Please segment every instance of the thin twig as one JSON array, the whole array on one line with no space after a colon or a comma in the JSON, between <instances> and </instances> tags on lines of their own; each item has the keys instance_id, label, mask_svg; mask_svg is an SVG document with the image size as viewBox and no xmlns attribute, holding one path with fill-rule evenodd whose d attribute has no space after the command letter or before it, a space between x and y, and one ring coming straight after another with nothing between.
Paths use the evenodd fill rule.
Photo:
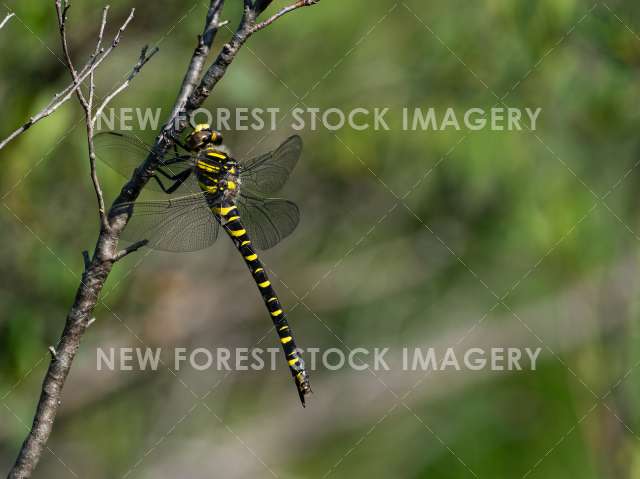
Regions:
<instances>
[{"instance_id":1,"label":"thin twig","mask_svg":"<svg viewBox=\"0 0 640 479\"><path fill-rule=\"evenodd\" d=\"M281 9L276 13L268 19L253 26L252 33L254 33L270 25L281 17L288 13L300 8L317 4L321 0L300 0L295 3Z\"/></svg>"},{"instance_id":2,"label":"thin twig","mask_svg":"<svg viewBox=\"0 0 640 479\"><path fill-rule=\"evenodd\" d=\"M74 84L79 84L79 78L70 56L66 34L66 30L67 14L70 6L67 0L55 0L55 6L57 14L59 28L63 52L66 65L72 77ZM89 108L88 102L85 98L81 88L77 88L76 94L85 111Z\"/></svg>"},{"instance_id":3,"label":"thin twig","mask_svg":"<svg viewBox=\"0 0 640 479\"><path fill-rule=\"evenodd\" d=\"M107 4L103 9L102 19L95 50L94 51L93 58L97 58L102 48L102 43L104 32L106 26L109 7ZM94 72L91 72L89 77L90 89L89 98L88 102L90 111L92 110L95 91Z\"/></svg>"},{"instance_id":4,"label":"thin twig","mask_svg":"<svg viewBox=\"0 0 640 479\"><path fill-rule=\"evenodd\" d=\"M89 267L91 262L91 259L87 250L84 250L82 253L84 265L85 272Z\"/></svg>"},{"instance_id":5,"label":"thin twig","mask_svg":"<svg viewBox=\"0 0 640 479\"><path fill-rule=\"evenodd\" d=\"M7 14L0 24L0 29L2 29L5 25L15 14L13 12L8 14Z\"/></svg>"},{"instance_id":6,"label":"thin twig","mask_svg":"<svg viewBox=\"0 0 640 479\"><path fill-rule=\"evenodd\" d=\"M85 118L89 156L90 174L98 205L99 217L102 229L108 229L109 225L106 216L106 210L104 197L97 172L94 140L93 101L95 94L94 72L92 70L89 74L89 94L87 99L81 88L76 89L76 94L85 114ZM72 61L67 41L66 30L67 14L70 7L68 0L54 0L58 19L61 41L66 64L75 84L79 84L78 74ZM108 6L103 9L101 23L94 53L92 57L95 60L100 52L107 20ZM133 16L136 9L132 9L129 16L118 31L112 43L113 49L119 43L121 34L126 28Z\"/></svg>"},{"instance_id":7,"label":"thin twig","mask_svg":"<svg viewBox=\"0 0 640 479\"><path fill-rule=\"evenodd\" d=\"M119 251L116 255L113 261L116 262L122 259L128 255L139 250L141 248L147 245L149 241L145 239L134 243L130 245L123 250Z\"/></svg>"},{"instance_id":8,"label":"thin twig","mask_svg":"<svg viewBox=\"0 0 640 479\"><path fill-rule=\"evenodd\" d=\"M178 95L172 114L158 135L153 149L142 165L135 170L130 179L122 188L106 217L107 226L100 229L93 255L85 269L72 306L66 319L65 326L57 345L44 380L32 427L21 449L15 464L9 475L9 479L25 479L30 477L36 466L48 441L61 400L63 387L79 347L80 341L93 318L92 313L99 299L100 294L115 262L141 247L141 242L121 251L117 249L119 238L132 213L132 208L121 208L122 204L135 201L145 185L150 179L155 168L165 152L174 145L178 136L186 127L188 123L185 119L178 120L184 113L188 114L200 107L223 76L241 48L252 33L274 22L278 17L268 20L264 26L255 29L256 10L246 1L243 17L234 35L223 47L195 89L193 80L203 69L202 49L197 48L193 55L182 86ZM103 59L119 43L120 35L132 17L133 11L114 39L111 46L92 64L79 72L73 87L66 90L66 94L71 94L79 88L84 76L90 74L94 66ZM220 24L212 20L211 13L220 14L224 1L213 1L208 14L204 33L197 43L199 47L209 31L213 34ZM88 116L88 126L92 125L92 117ZM88 137L92 136L92 129L88 129ZM185 91L188 97L184 104ZM63 7L61 19L65 17Z\"/></svg>"},{"instance_id":9,"label":"thin twig","mask_svg":"<svg viewBox=\"0 0 640 479\"><path fill-rule=\"evenodd\" d=\"M98 203L99 217L101 224L101 229L106 230L109 226L106 217L106 210L104 198L96 167L96 157L94 141L94 123L92 119L92 112L95 90L94 72L92 71L89 77L89 99L83 102L80 88L77 91L79 98L85 110L85 116L90 168L90 175ZM93 57L96 58L102 47L103 36L107 20L109 6L105 6L103 10L102 19ZM119 41L118 37L128 23L133 18L134 12L133 8L129 16L119 31L116 37ZM71 63L69 68L73 71Z\"/></svg>"},{"instance_id":10,"label":"thin twig","mask_svg":"<svg viewBox=\"0 0 640 479\"><path fill-rule=\"evenodd\" d=\"M108 48L103 51L101 50L98 56L92 56L78 74L78 82L74 81L68 86L54 95L53 99L40 111L31 117L7 137L0 142L0 150L13 140L22 134L35 124L45 118L49 116L70 99L73 94L80 88L83 83L98 67L104 60L119 44L121 34L133 17L133 10L123 25L118 31Z\"/></svg>"},{"instance_id":11,"label":"thin twig","mask_svg":"<svg viewBox=\"0 0 640 479\"><path fill-rule=\"evenodd\" d=\"M107 247L105 240L109 234L109 224L106 217L103 197L95 168L95 151L93 143L93 127L91 111L94 92L93 73L97 65L119 44L122 33L133 17L133 10L118 31L108 49L99 56L105 27L107 10L103 10L102 22L95 52L88 64L78 74L72 62L66 39L66 22L69 5L66 1L55 0L64 56L74 84L65 90L65 96L69 96L75 91L85 112L92 179L98 200L100 215L102 221L98 243L92 259L84 252L85 269L74 303L67 317L64 330L56 347L51 349L52 357L44 382L31 429L21 448L15 463L9 474L8 479L23 479L31 477L49 438L62 397L61 392L80 344L80 340L91 321L91 314L98 299L98 295L104 284L113 264L120 256L115 250L118 241L111 243L111 248ZM91 75L89 102L80 89L83 79Z\"/></svg>"},{"instance_id":12,"label":"thin twig","mask_svg":"<svg viewBox=\"0 0 640 479\"><path fill-rule=\"evenodd\" d=\"M145 45L140 54L138 62L134 66L132 70L124 82L107 95L100 106L96 110L91 122L95 125L97 119L109 103L119 94L128 87L133 78L137 75L145 64L159 51L159 47L154 47L148 55L147 53L148 49L148 45Z\"/></svg>"},{"instance_id":13,"label":"thin twig","mask_svg":"<svg viewBox=\"0 0 640 479\"><path fill-rule=\"evenodd\" d=\"M189 97L192 93L201 75L212 44L219 29L224 24L220 22L220 17L224 0L211 0L207 15L205 22L205 26L202 34L198 36L198 42L192 56L181 86L178 96L173 109L171 113L170 118L177 116L184 107Z\"/></svg>"}]
</instances>

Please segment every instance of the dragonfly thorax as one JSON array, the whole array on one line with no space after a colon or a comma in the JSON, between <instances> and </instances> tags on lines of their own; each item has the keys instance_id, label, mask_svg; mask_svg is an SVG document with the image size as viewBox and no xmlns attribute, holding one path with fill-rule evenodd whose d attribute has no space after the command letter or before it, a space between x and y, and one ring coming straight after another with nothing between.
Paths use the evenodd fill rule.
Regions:
<instances>
[{"instance_id":1,"label":"dragonfly thorax","mask_svg":"<svg viewBox=\"0 0 640 479\"><path fill-rule=\"evenodd\" d=\"M220 150L212 148L208 148L198 153L195 165L195 170L199 185L203 191L214 195L220 200L234 201L239 192L240 181L239 176L239 166L237 162L229 157L226 153Z\"/></svg>"}]
</instances>

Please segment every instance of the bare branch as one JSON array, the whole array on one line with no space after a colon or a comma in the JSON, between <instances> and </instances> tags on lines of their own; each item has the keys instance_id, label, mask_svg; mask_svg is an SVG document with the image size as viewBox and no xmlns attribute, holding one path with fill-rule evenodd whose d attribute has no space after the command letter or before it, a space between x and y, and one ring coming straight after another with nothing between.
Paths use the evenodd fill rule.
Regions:
<instances>
[{"instance_id":1,"label":"bare branch","mask_svg":"<svg viewBox=\"0 0 640 479\"><path fill-rule=\"evenodd\" d=\"M168 149L174 145L177 137L186 128L188 121L182 117L200 107L223 76L241 48L251 34L269 25L289 11L318 2L309 0L295 4L281 11L261 24L255 24L257 13L249 0L245 0L245 7L242 19L234 35L222 48L215 60L195 87L196 81L201 72L215 34L220 27L219 18L224 0L212 0L203 32L191 60L170 117L156 139L153 151L134 172L131 178L122 188L100 230L92 259L85 256L86 266L72 306L66 319L65 325L43 382L42 390L32 426L8 479L25 479L31 477L49 438L62 396L62 390L85 331L92 321L92 314L108 276L116 262L143 246L143 242L136 243L121 251L117 250L118 240L131 215L131 208L118 208L124 203L135 201L145 185L150 179L159 160ZM107 50L98 58L94 55L89 64L74 76L74 84L63 91L65 96L78 91L83 81L118 43L122 32L133 16L133 10ZM93 117L88 113L87 118L87 130L91 165L94 173L95 155L93 148ZM62 34L68 6L65 0L64 6L60 3L59 16ZM139 61L140 67L150 58L144 49ZM71 70L74 70L69 55L65 52ZM131 78L140 70L134 67ZM258 2L265 6L271 2Z\"/></svg>"},{"instance_id":2,"label":"bare branch","mask_svg":"<svg viewBox=\"0 0 640 479\"><path fill-rule=\"evenodd\" d=\"M300 0L295 3L281 9L275 14L266 20L253 26L252 33L254 33L270 25L281 17L288 13L300 8L317 4L321 0ZM257 12L258 14L261 12Z\"/></svg>"},{"instance_id":3,"label":"bare branch","mask_svg":"<svg viewBox=\"0 0 640 479\"><path fill-rule=\"evenodd\" d=\"M31 117L23 124L10 134L10 135L0 142L0 150L6 146L11 141L23 133L36 123L50 115L67 101L79 87L79 84L72 84L54 95L54 97L48 105L38 113Z\"/></svg>"},{"instance_id":4,"label":"bare branch","mask_svg":"<svg viewBox=\"0 0 640 479\"><path fill-rule=\"evenodd\" d=\"M122 259L128 255L139 250L141 248L148 244L148 240L145 239L132 244L123 250L119 251L116 255L113 261L116 262Z\"/></svg>"},{"instance_id":5,"label":"bare branch","mask_svg":"<svg viewBox=\"0 0 640 479\"><path fill-rule=\"evenodd\" d=\"M55 0L55 6L56 10L62 46L65 62L74 82L74 85L80 83L78 77L77 71L76 71L70 56L66 34L66 28L67 14L70 6L67 0ZM88 103L83 94L81 88L77 88L76 94L85 111L89 108Z\"/></svg>"},{"instance_id":6,"label":"bare branch","mask_svg":"<svg viewBox=\"0 0 640 479\"><path fill-rule=\"evenodd\" d=\"M90 171L91 180L96 194L101 228L105 231L109 226L106 217L106 210L103 193L97 173L95 148L93 140L94 134L94 126L92 109L95 92L94 71L89 71L89 94L87 99L81 88L76 89L76 94L85 114L89 155ZM68 46L66 31L67 14L70 7L68 0L54 0L58 19L61 41L66 64L75 85L80 85L78 74L72 61ZM104 31L107 22L108 6L103 9L102 18L95 50L91 61L95 61L101 49ZM112 49L118 45L121 35L133 17L135 9L132 9L129 16L117 32L112 43Z\"/></svg>"},{"instance_id":7,"label":"bare branch","mask_svg":"<svg viewBox=\"0 0 640 479\"><path fill-rule=\"evenodd\" d=\"M97 57L100 52L102 47L102 43L104 32L106 26L109 7L107 4L103 9L102 19L95 50L94 51L93 58L97 58ZM90 111L92 109L95 92L94 72L91 72L89 78L90 87L90 91L88 103Z\"/></svg>"},{"instance_id":8,"label":"bare branch","mask_svg":"<svg viewBox=\"0 0 640 479\"><path fill-rule=\"evenodd\" d=\"M184 107L189 97L192 93L202 73L203 68L210 51L211 46L218 31L221 26L220 17L224 4L224 0L211 0L206 19L204 29L202 34L198 36L198 42L193 54L189 65L181 86L179 94L169 118L175 118Z\"/></svg>"},{"instance_id":9,"label":"bare branch","mask_svg":"<svg viewBox=\"0 0 640 479\"><path fill-rule=\"evenodd\" d=\"M7 14L5 18L0 23L0 29L2 29L5 25L15 14L13 12L8 14Z\"/></svg>"},{"instance_id":10,"label":"bare branch","mask_svg":"<svg viewBox=\"0 0 640 479\"><path fill-rule=\"evenodd\" d=\"M56 0L55 4L59 25L63 51L67 65L73 79L73 85L64 90L66 98L75 91L85 112L91 174L98 202L101 221L101 230L94 255L91 260L87 252L83 253L85 267L75 300L67 319L60 340L55 348L50 348L52 355L50 365L44 380L40 397L31 429L9 474L9 479L29 478L37 465L51 433L53 425L60 403L62 390L81 340L86 329L91 323L91 314L98 300L98 296L114 262L140 247L135 245L120 253L115 252L117 241L112 243L107 248L105 241L109 234L109 224L106 216L103 197L95 166L96 159L93 138L92 105L95 89L93 74L95 68L119 43L122 33L133 17L133 10L120 28L108 49L100 55L108 9L104 8L96 48L88 64L78 73L72 62L66 39L66 22L69 6L67 1ZM86 98L80 89L81 82L90 75L89 98ZM137 71L146 63L147 57Z\"/></svg>"},{"instance_id":11,"label":"bare branch","mask_svg":"<svg viewBox=\"0 0 640 479\"><path fill-rule=\"evenodd\" d=\"M270 25L286 14L299 8L316 4L321 0L301 0L282 9L270 18L260 23L255 23L257 15L256 7L251 7L249 2L245 0L245 10L241 21L231 40L224 46L216 59L206 72L200 83L188 100L181 118L174 118L175 123L168 135L174 137L186 127L187 122L185 117L201 106L217 83L224 75L240 49L252 34Z\"/></svg>"},{"instance_id":12,"label":"bare branch","mask_svg":"<svg viewBox=\"0 0 640 479\"><path fill-rule=\"evenodd\" d=\"M140 54L138 62L134 66L131 72L123 83L116 88L109 94L105 98L100 106L96 110L91 122L95 125L97 119L109 103L120 93L129 86L130 83L133 79L141 70L144 65L159 51L159 47L154 47L148 55L147 53L148 49L148 45L145 45Z\"/></svg>"},{"instance_id":13,"label":"bare branch","mask_svg":"<svg viewBox=\"0 0 640 479\"><path fill-rule=\"evenodd\" d=\"M92 56L78 74L78 81L73 83L54 95L53 99L42 110L31 117L7 137L0 142L0 150L39 121L49 116L61 106L68 101L73 94L76 93L83 83L98 67L104 60L119 44L121 34L133 17L133 9L131 13L112 41L110 46L105 50L99 52L98 56Z\"/></svg>"},{"instance_id":14,"label":"bare branch","mask_svg":"<svg viewBox=\"0 0 640 479\"><path fill-rule=\"evenodd\" d=\"M0 142L0 150L6 146L10 142L41 120L49 116L70 99L73 94L77 91L85 80L93 73L106 57L107 51L105 54L95 61L89 61L83 68L79 74L79 83L73 83L54 95L53 99L42 110L31 117L22 125L18 128L6 138Z\"/></svg>"},{"instance_id":15,"label":"bare branch","mask_svg":"<svg viewBox=\"0 0 640 479\"><path fill-rule=\"evenodd\" d=\"M95 191L98 204L99 216L102 230L108 229L108 223L106 217L106 211L103 193L101 187L96 168L96 158L94 142L94 124L92 120L92 111L95 92L94 72L92 71L89 76L89 99L84 101L81 89L77 90L78 97L85 111L85 118L87 134L91 180ZM93 58L96 58L102 47L102 42L107 19L109 6L104 6L101 23ZM119 30L114 40L119 42L119 36L120 34L133 17L134 9L132 9L131 13L123 25ZM72 73L73 67L69 59L69 66ZM74 80L78 77L74 76Z\"/></svg>"}]
</instances>

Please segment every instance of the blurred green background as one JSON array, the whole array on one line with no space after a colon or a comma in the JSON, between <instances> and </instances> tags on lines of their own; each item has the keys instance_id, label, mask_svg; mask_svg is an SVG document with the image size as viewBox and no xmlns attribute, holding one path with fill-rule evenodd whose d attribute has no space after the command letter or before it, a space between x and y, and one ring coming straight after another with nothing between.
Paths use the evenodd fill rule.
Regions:
<instances>
[{"instance_id":1,"label":"blurred green background","mask_svg":"<svg viewBox=\"0 0 640 479\"><path fill-rule=\"evenodd\" d=\"M323 0L318 6L296 12L251 39L207 103L207 107L278 107L286 113L303 97L305 105L323 108L390 107L391 131L302 131L306 150L285 193L300 205L303 220L294 235L264 255L301 346L338 349L388 347L392 371L314 370L311 406L301 409L287 370L248 372L173 370L172 348L278 346L268 318L247 270L226 237L209 250L183 255L140 251L115 267L65 388L63 404L49 446L34 477L140 478L209 477L352 478L387 477L420 478L605 478L640 477L639 360L637 247L640 233L637 211L640 151L640 6L631 1L585 2L574 0L451 2L394 1L344 2ZM73 100L0 152L0 233L0 469L9 470L30 423L48 361L47 347L57 341L82 271L81 250L94 248L98 224L90 181L81 111ZM104 95L127 74L143 44L159 45L160 51L112 106L170 109L206 12L207 2L113 1L109 35L134 5L137 13L120 46L98 72L99 94ZM4 137L70 81L62 65L53 2L7 2L0 10L17 14L0 33L0 136ZM395 359L403 348L542 347L537 370L514 372L466 371L402 372ZM401 108L488 109L500 102L512 107L542 108L536 131L403 131L397 125ZM158 371L95 371L97 347L161 347L168 354ZM70 43L78 64L91 51L102 4L75 1L70 12ZM271 149L293 132L287 119L276 132L226 132L226 142L238 157ZM110 202L124 181L107 169L100 172ZM240 1L229 1L225 17L236 24ZM218 48L230 33L223 30L215 42Z\"/></svg>"}]
</instances>

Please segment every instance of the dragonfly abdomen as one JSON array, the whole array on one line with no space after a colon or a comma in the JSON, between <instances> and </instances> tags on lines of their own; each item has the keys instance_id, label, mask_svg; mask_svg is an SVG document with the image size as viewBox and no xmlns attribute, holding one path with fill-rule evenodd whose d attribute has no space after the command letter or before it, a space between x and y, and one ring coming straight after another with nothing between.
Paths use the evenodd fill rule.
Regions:
<instances>
[{"instance_id":1,"label":"dragonfly abdomen","mask_svg":"<svg viewBox=\"0 0 640 479\"><path fill-rule=\"evenodd\" d=\"M289 367L296 384L301 402L305 407L305 396L311 392L308 375L305 369L303 360L299 353L290 327L286 318L286 314L270 281L267 273L259 258L243 225L237 209L234 205L217 207L212 210L219 216L226 232L232 239L236 247L242 255L254 279L275 327Z\"/></svg>"}]
</instances>

